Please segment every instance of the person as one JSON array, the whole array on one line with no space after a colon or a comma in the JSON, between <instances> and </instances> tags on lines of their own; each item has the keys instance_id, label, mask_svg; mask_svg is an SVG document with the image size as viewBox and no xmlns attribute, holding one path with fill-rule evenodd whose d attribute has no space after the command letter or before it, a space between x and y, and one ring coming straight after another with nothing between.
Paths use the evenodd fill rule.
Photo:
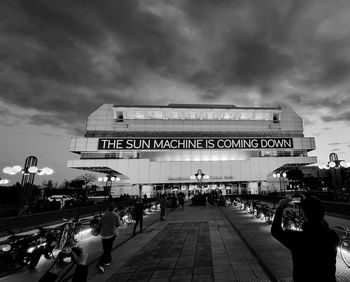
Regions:
<instances>
[{"instance_id":1,"label":"person","mask_svg":"<svg viewBox=\"0 0 350 282\"><path fill-rule=\"evenodd\" d=\"M110 265L112 259L111 254L113 243L119 233L118 228L121 224L119 215L114 212L115 208L114 203L110 203L107 211L102 215L101 220L101 225L100 232L102 239L103 253L98 262L97 265L99 272L104 273L104 267Z\"/></svg>"},{"instance_id":2,"label":"person","mask_svg":"<svg viewBox=\"0 0 350 282\"><path fill-rule=\"evenodd\" d=\"M171 207L171 211L175 211L175 210L177 206L177 199L175 193L173 193L171 194L170 203Z\"/></svg>"},{"instance_id":3,"label":"person","mask_svg":"<svg viewBox=\"0 0 350 282\"><path fill-rule=\"evenodd\" d=\"M161 210L160 215L160 219L162 222L165 218L166 202L166 198L164 194L162 196L161 194L160 204L160 208Z\"/></svg>"},{"instance_id":4,"label":"person","mask_svg":"<svg viewBox=\"0 0 350 282\"><path fill-rule=\"evenodd\" d=\"M319 281L335 282L336 263L337 247L339 243L339 237L334 231L329 228L327 223L324 219L325 209L321 201L317 197L309 196L301 200L300 204L301 208L301 212L304 222L302 227L302 231L287 230L283 230L281 225L282 221L282 215L285 208L290 205L290 198L281 200L277 208L271 230L271 234L279 241L291 251L293 263L293 276L294 282L305 281Z\"/></svg>"},{"instance_id":5,"label":"person","mask_svg":"<svg viewBox=\"0 0 350 282\"><path fill-rule=\"evenodd\" d=\"M84 248L79 247L78 250L80 251L76 252L72 251L72 259L76 266L75 269L72 280L72 282L83 282L87 281L88 271L87 258L88 256Z\"/></svg>"},{"instance_id":6,"label":"person","mask_svg":"<svg viewBox=\"0 0 350 282\"><path fill-rule=\"evenodd\" d=\"M183 210L184 208L184 196L183 192L180 192L178 195L178 200L179 204L182 208Z\"/></svg>"},{"instance_id":7,"label":"person","mask_svg":"<svg viewBox=\"0 0 350 282\"><path fill-rule=\"evenodd\" d=\"M133 236L137 235L136 234L136 228L139 223L140 225L140 233L144 232L143 231L143 218L144 206L141 198L138 198L138 199L134 207L135 217L135 222L133 230Z\"/></svg>"}]
</instances>

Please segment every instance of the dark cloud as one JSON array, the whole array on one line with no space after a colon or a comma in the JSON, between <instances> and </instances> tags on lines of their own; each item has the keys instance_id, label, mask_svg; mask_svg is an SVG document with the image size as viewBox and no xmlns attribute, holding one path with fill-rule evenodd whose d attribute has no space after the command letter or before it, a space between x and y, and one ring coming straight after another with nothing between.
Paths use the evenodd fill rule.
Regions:
<instances>
[{"instance_id":1,"label":"dark cloud","mask_svg":"<svg viewBox=\"0 0 350 282\"><path fill-rule=\"evenodd\" d=\"M325 122L343 121L350 122L350 113L348 110L347 112L343 112L339 113L334 112L332 115L325 115L320 118Z\"/></svg>"},{"instance_id":2,"label":"dark cloud","mask_svg":"<svg viewBox=\"0 0 350 282\"><path fill-rule=\"evenodd\" d=\"M224 100L235 104L239 102L246 106L253 105L279 105L283 103L302 109L328 109L329 114L322 117L323 122L349 121L349 114L345 111L350 104L349 92L350 61L347 56L350 46L350 31L347 16L350 6L346 1L336 0L331 4L326 1L284 1L270 0L261 2L236 0L143 1L129 0L111 1L25 0L11 1L7 0L0 3L0 80L1 102L21 108L35 110L37 114L29 116L30 123L40 125L45 124L65 129L72 128L84 128L87 116L103 103L122 104L149 104L178 102L182 97L203 103L213 103ZM180 89L177 96L169 88ZM312 124L312 118L305 118L307 124Z\"/></svg>"}]
</instances>

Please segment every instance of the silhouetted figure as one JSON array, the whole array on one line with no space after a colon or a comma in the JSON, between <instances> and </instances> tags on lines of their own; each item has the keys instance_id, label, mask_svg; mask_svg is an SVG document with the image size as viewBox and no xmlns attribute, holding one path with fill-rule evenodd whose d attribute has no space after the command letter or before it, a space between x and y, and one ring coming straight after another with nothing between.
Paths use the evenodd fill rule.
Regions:
<instances>
[{"instance_id":1,"label":"silhouetted figure","mask_svg":"<svg viewBox=\"0 0 350 282\"><path fill-rule=\"evenodd\" d=\"M184 208L184 197L185 197L183 193L181 191L178 195L178 200L179 204L182 208L183 210Z\"/></svg>"},{"instance_id":2,"label":"silhouetted figure","mask_svg":"<svg viewBox=\"0 0 350 282\"><path fill-rule=\"evenodd\" d=\"M138 198L138 199L134 207L135 216L135 220L136 220L134 225L133 232L134 237L136 234L136 228L139 223L140 225L140 233L144 232L143 231L143 218L144 206L141 198Z\"/></svg>"},{"instance_id":3,"label":"silhouetted figure","mask_svg":"<svg viewBox=\"0 0 350 282\"><path fill-rule=\"evenodd\" d=\"M336 263L337 247L339 243L339 237L333 230L329 229L327 222L323 219L325 210L323 205L320 200L315 197L308 197L300 201L301 208L304 221L302 231L283 230L281 226L283 210L290 204L290 199L282 199L277 208L274 220L271 228L271 232L273 236L290 250L292 254L293 264L293 276L294 282L305 281L318 281L335 282Z\"/></svg>"},{"instance_id":4,"label":"silhouetted figure","mask_svg":"<svg viewBox=\"0 0 350 282\"><path fill-rule=\"evenodd\" d=\"M174 193L173 192L170 199L171 211L175 211L175 210L177 206L177 199Z\"/></svg>"},{"instance_id":5,"label":"silhouetted figure","mask_svg":"<svg viewBox=\"0 0 350 282\"><path fill-rule=\"evenodd\" d=\"M160 210L161 208L160 215L160 220L164 220L165 218L166 202L167 204L165 195L161 195L160 204Z\"/></svg>"},{"instance_id":6,"label":"silhouetted figure","mask_svg":"<svg viewBox=\"0 0 350 282\"><path fill-rule=\"evenodd\" d=\"M113 203L110 203L108 209L101 219L101 225L100 232L102 237L103 253L97 265L99 272L103 273L105 266L110 264L112 259L111 254L113 243L119 233L118 228L121 224L119 215L114 212L115 206Z\"/></svg>"}]
</instances>

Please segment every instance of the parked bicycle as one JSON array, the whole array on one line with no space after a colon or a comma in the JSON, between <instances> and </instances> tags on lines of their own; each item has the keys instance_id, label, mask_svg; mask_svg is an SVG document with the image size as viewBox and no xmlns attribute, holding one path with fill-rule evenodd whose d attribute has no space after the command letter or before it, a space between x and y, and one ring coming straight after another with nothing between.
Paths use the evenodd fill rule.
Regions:
<instances>
[{"instance_id":1,"label":"parked bicycle","mask_svg":"<svg viewBox=\"0 0 350 282\"><path fill-rule=\"evenodd\" d=\"M71 218L69 219L63 218L61 219L65 222L60 226L61 228L61 233L58 240L58 249L63 249L69 241L73 240L76 243L80 241L81 237L81 224L79 218Z\"/></svg>"},{"instance_id":2,"label":"parked bicycle","mask_svg":"<svg viewBox=\"0 0 350 282\"><path fill-rule=\"evenodd\" d=\"M350 268L350 227L348 227L344 230L345 234L341 240L340 243L339 248L340 246L340 254L342 259L346 265Z\"/></svg>"},{"instance_id":3,"label":"parked bicycle","mask_svg":"<svg viewBox=\"0 0 350 282\"><path fill-rule=\"evenodd\" d=\"M30 208L29 205L23 205L25 206L21 207L18 213L18 216L25 216L31 214Z\"/></svg>"}]
</instances>

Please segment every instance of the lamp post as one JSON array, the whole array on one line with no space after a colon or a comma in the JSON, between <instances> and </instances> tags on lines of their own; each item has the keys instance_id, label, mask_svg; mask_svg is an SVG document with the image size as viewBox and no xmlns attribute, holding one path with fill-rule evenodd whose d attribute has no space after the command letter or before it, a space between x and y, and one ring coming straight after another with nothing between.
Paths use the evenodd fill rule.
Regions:
<instances>
[{"instance_id":1,"label":"lamp post","mask_svg":"<svg viewBox=\"0 0 350 282\"><path fill-rule=\"evenodd\" d=\"M341 187L342 184L340 170L342 168L346 168L350 167L350 162L346 162L343 160L339 160L338 155L335 153L331 153L329 156L329 160L327 164L320 164L319 167L321 169L331 169L332 183L332 187L334 191L334 192L338 191Z\"/></svg>"},{"instance_id":2,"label":"lamp post","mask_svg":"<svg viewBox=\"0 0 350 282\"><path fill-rule=\"evenodd\" d=\"M50 167L38 168L37 165L37 158L34 156L30 156L26 158L25 164L23 169L20 165L15 165L11 167L6 167L2 170L5 174L14 175L20 172L22 173L21 187L22 187L19 197L18 206L19 210L25 206L29 206L30 205L32 189L33 188L34 178L35 174L41 175L50 175L54 172Z\"/></svg>"},{"instance_id":3,"label":"lamp post","mask_svg":"<svg viewBox=\"0 0 350 282\"><path fill-rule=\"evenodd\" d=\"M280 193L280 197L282 197L282 183L281 185L282 178L284 183L285 177L288 175L284 172L276 172L278 173L273 173L272 177L273 176L275 178L279 178Z\"/></svg>"},{"instance_id":4,"label":"lamp post","mask_svg":"<svg viewBox=\"0 0 350 282\"><path fill-rule=\"evenodd\" d=\"M107 176L103 177L98 177L98 181L101 182L105 182L105 189L104 194L106 200L107 195L107 193L109 197L111 194L112 181L113 182L115 182L120 181L120 177L115 176L112 174L108 174Z\"/></svg>"},{"instance_id":5,"label":"lamp post","mask_svg":"<svg viewBox=\"0 0 350 282\"><path fill-rule=\"evenodd\" d=\"M190 176L190 179L194 180L198 180L197 181L199 184L200 190L201 188L201 193L203 192L203 188L202 185L203 179L208 179L210 178L209 175L203 173L201 169L198 169L197 173L193 176Z\"/></svg>"}]
</instances>

